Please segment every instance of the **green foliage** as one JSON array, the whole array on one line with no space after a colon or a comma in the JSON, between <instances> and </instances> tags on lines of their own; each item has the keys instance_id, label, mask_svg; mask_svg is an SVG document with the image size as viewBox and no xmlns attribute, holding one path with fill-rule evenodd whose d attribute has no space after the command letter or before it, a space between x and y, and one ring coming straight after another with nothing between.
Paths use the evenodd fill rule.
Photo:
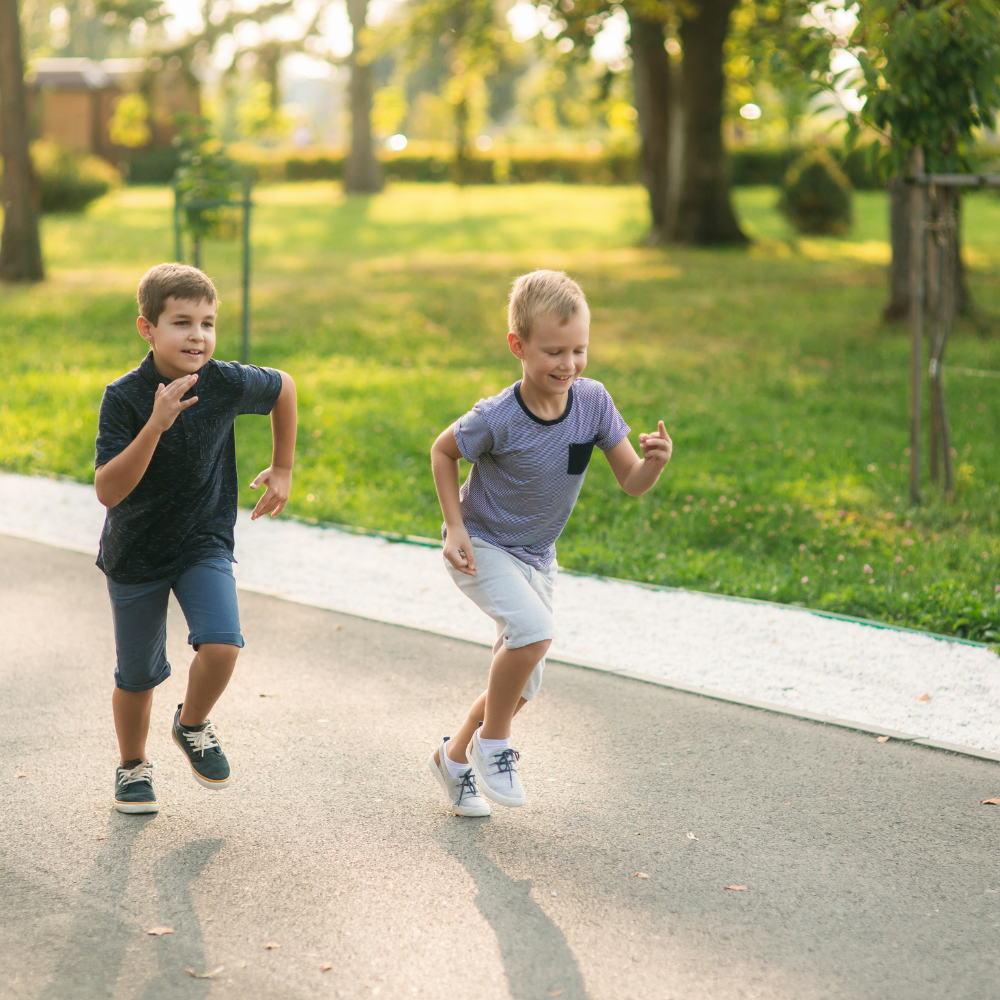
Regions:
<instances>
[{"instance_id":1,"label":"green foliage","mask_svg":"<svg viewBox=\"0 0 1000 1000\"><path fill-rule=\"evenodd\" d=\"M971 170L970 153L975 130L994 127L1000 102L1000 9L995 0L941 0L920 4L897 0L863 0L859 9L859 22L850 43L856 46L864 81L857 92L867 100L860 114L851 118L855 135L862 122L890 134L892 159L897 170L912 147L925 150L925 167L932 171Z\"/></svg>"},{"instance_id":2,"label":"green foliage","mask_svg":"<svg viewBox=\"0 0 1000 1000\"><path fill-rule=\"evenodd\" d=\"M730 172L732 183L736 186L765 185L778 186L782 185L789 170L801 157L805 151L800 145L774 147L758 146L739 147L729 151ZM826 147L827 151L836 162L855 190L883 190L887 180L881 155L882 144L874 142L867 146L856 146L852 148L837 146Z\"/></svg>"},{"instance_id":3,"label":"green foliage","mask_svg":"<svg viewBox=\"0 0 1000 1000\"><path fill-rule=\"evenodd\" d=\"M84 156L49 142L37 142L32 145L31 153L40 191L42 212L79 212L94 200L101 197L120 184L120 178L116 170L105 161L93 156Z\"/></svg>"},{"instance_id":4,"label":"green foliage","mask_svg":"<svg viewBox=\"0 0 1000 1000\"><path fill-rule=\"evenodd\" d=\"M884 192L858 192L852 237L791 239L770 187L735 192L742 223L757 239L750 252L640 248L648 202L640 187L394 185L374 198L346 198L329 182L261 187L255 196L255 256L265 280L255 290L253 362L287 369L299 385L300 443L289 513L300 518L436 536L441 525L427 454L434 436L480 397L494 393L518 377L504 337L504 303L513 276L535 266L561 267L580 279L593 307L589 375L606 383L636 435L664 417L675 441L675 456L660 484L642 499L624 496L603 460L595 455L576 510L559 544L560 563L568 568L653 583L791 603L995 641L1000 615L1000 400L988 380L950 374L957 485L955 503L911 507L907 497L907 336L886 331L875 320L884 292L887 212ZM96 203L83 215L45 218L42 237L54 277L42 287L11 288L0 299L0 467L27 473L59 473L92 482L93 442L103 386L140 361L145 347L134 328L134 287L142 272L170 251L170 189L132 188ZM967 196L964 226L973 292L985 313L1000 314L1000 202L983 192ZM239 247L214 241L206 248L221 295L218 358L239 356ZM1000 342L959 323L948 351L954 366L1000 371ZM269 421L242 416L237 434L242 483L268 462ZM251 506L258 497L243 486L240 503Z\"/></svg>"},{"instance_id":5,"label":"green foliage","mask_svg":"<svg viewBox=\"0 0 1000 1000\"><path fill-rule=\"evenodd\" d=\"M185 113L174 116L181 129L172 141L180 154L180 163L175 176L176 191L184 201L208 201L233 199L236 195L239 177L236 164L225 154L223 144L214 133L211 122L206 118ZM227 216L223 208L188 207L183 212L185 229L197 240L219 232Z\"/></svg>"},{"instance_id":6,"label":"green foliage","mask_svg":"<svg viewBox=\"0 0 1000 1000\"><path fill-rule=\"evenodd\" d=\"M784 182L779 208L797 231L804 234L844 235L850 228L852 220L851 189L849 181L825 149L817 148L808 152L790 168Z\"/></svg>"},{"instance_id":7,"label":"green foliage","mask_svg":"<svg viewBox=\"0 0 1000 1000\"><path fill-rule=\"evenodd\" d=\"M128 148L137 148L145 146L150 141L151 133L149 126L150 109L145 97L141 92L126 93L117 100L114 112L108 126L110 139L116 144Z\"/></svg>"}]
</instances>

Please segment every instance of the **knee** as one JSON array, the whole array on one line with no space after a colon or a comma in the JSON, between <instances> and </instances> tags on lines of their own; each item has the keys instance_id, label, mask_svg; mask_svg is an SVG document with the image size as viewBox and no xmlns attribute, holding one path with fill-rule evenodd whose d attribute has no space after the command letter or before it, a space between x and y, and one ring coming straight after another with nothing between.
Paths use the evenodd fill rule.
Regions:
<instances>
[{"instance_id":1,"label":"knee","mask_svg":"<svg viewBox=\"0 0 1000 1000\"><path fill-rule=\"evenodd\" d=\"M240 647L228 644L218 643L201 643L198 648L198 656L206 666L215 668L232 667L235 663L240 652Z\"/></svg>"}]
</instances>

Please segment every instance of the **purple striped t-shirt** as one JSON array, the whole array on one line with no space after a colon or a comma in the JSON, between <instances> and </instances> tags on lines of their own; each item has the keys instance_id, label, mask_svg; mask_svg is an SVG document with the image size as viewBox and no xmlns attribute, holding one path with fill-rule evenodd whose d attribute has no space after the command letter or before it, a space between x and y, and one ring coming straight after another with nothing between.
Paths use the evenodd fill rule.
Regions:
<instances>
[{"instance_id":1,"label":"purple striped t-shirt","mask_svg":"<svg viewBox=\"0 0 1000 1000\"><path fill-rule=\"evenodd\" d=\"M578 498L593 448L611 449L625 438L630 431L601 382L579 377L570 388L566 408L561 417L546 422L531 413L520 397L520 381L476 405L456 422L454 433L460 453L474 465L460 492L462 518L468 533L503 548L535 568L545 569L555 557L555 543L562 531Z\"/></svg>"}]
</instances>

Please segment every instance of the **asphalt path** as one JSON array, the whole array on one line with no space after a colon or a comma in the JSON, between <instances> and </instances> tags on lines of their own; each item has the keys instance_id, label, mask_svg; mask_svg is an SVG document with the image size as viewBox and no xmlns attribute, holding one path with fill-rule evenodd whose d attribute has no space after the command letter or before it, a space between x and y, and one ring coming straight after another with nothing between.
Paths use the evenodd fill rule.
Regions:
<instances>
[{"instance_id":1,"label":"asphalt path","mask_svg":"<svg viewBox=\"0 0 1000 1000\"><path fill-rule=\"evenodd\" d=\"M609 674L550 663L544 688L514 730L529 802L478 821L451 817L425 760L483 686L489 651L474 645L247 593L240 594L246 646L231 686L214 714L235 774L232 789L217 793L200 788L168 734L172 710L182 695L188 657L182 616L172 607L168 646L175 674L157 691L150 744L161 811L153 817L124 816L110 809L116 754L110 707L114 647L104 578L85 556L0 536L0 998L143 1000L345 997L608 1000L995 999L1000 965L1000 808L978 804L1000 793L997 765L684 694ZM158 925L175 933L149 936Z\"/></svg>"}]
</instances>

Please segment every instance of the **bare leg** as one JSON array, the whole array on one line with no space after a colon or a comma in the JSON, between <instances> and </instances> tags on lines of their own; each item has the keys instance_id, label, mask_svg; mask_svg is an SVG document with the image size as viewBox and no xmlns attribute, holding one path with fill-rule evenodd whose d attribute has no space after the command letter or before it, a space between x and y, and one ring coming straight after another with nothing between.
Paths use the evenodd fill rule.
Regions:
<instances>
[{"instance_id":1,"label":"bare leg","mask_svg":"<svg viewBox=\"0 0 1000 1000\"><path fill-rule=\"evenodd\" d=\"M115 725L120 751L120 763L137 759L146 760L146 739L148 734L153 696L153 689L140 692L130 692L116 687L113 692L112 702Z\"/></svg>"},{"instance_id":2,"label":"bare leg","mask_svg":"<svg viewBox=\"0 0 1000 1000\"><path fill-rule=\"evenodd\" d=\"M446 745L447 756L456 763L468 763L467 749L474 733L483 721L485 716L487 692L483 692L474 703L470 710L466 721ZM528 701L520 696L514 714L516 715ZM435 751L435 759L438 763L437 757L437 751Z\"/></svg>"},{"instance_id":3,"label":"bare leg","mask_svg":"<svg viewBox=\"0 0 1000 1000\"><path fill-rule=\"evenodd\" d=\"M543 640L513 649L501 647L493 657L486 696L484 718L481 737L487 739L505 739L510 737L510 726L523 690L532 672L546 653L550 645L550 640Z\"/></svg>"},{"instance_id":4,"label":"bare leg","mask_svg":"<svg viewBox=\"0 0 1000 1000\"><path fill-rule=\"evenodd\" d=\"M190 666L187 690L181 712L180 721L183 726L196 726L206 722L213 707L229 683L240 651L239 647L226 644L202 643L195 655Z\"/></svg>"}]
</instances>

